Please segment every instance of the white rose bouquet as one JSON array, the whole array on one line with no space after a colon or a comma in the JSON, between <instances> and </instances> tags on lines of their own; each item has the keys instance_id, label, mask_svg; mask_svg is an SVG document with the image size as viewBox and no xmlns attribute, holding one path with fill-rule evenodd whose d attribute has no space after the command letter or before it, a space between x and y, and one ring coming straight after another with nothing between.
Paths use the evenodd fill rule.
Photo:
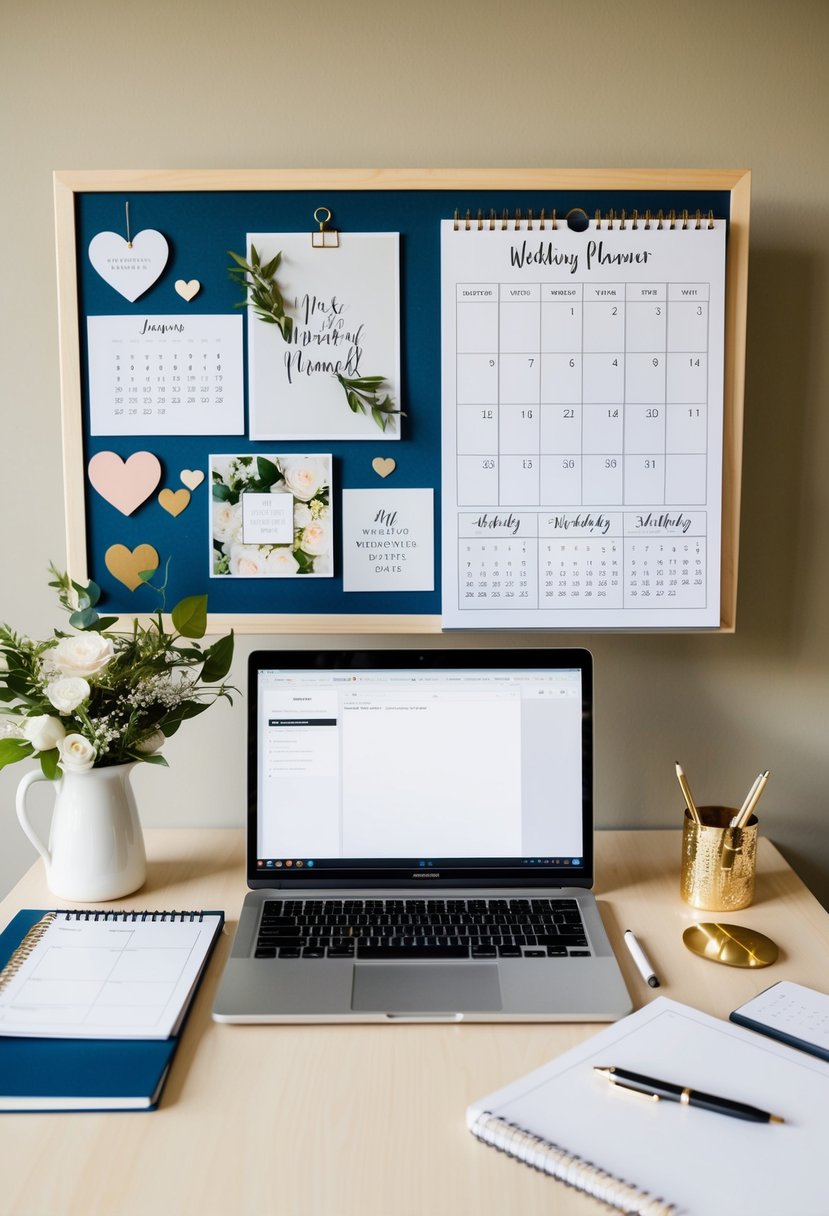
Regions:
<instances>
[{"instance_id":1,"label":"white rose bouquet","mask_svg":"<svg viewBox=\"0 0 829 1216\"><path fill-rule=\"evenodd\" d=\"M33 755L39 759L44 775L53 780L62 770L80 771L134 761L167 764L158 751L184 720L202 714L217 698L231 699L232 686L222 683L232 662L234 640L232 632L205 649L197 642L206 632L207 596L188 597L172 608L172 632L166 632L162 612L167 578L159 588L144 580L160 597L161 607L146 625L134 620L128 633L109 632L117 617L102 618L95 610L101 591L92 581L83 587L51 567L60 602L70 613L69 624L79 632L70 635L56 629L52 638L40 643L16 634L8 626L0 625L0 768Z\"/></svg>"}]
</instances>

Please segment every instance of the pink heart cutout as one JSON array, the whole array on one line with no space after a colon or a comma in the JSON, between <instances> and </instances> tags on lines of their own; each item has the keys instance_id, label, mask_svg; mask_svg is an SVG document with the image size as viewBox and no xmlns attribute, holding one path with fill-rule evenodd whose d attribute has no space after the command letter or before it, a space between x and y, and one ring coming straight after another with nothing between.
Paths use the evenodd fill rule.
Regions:
<instances>
[{"instance_id":1,"label":"pink heart cutout","mask_svg":"<svg viewBox=\"0 0 829 1216\"><path fill-rule=\"evenodd\" d=\"M130 515L152 494L161 479L161 466L157 456L147 451L135 452L125 461L113 451L101 451L89 460L88 473L90 482L102 497L125 515Z\"/></svg>"}]
</instances>

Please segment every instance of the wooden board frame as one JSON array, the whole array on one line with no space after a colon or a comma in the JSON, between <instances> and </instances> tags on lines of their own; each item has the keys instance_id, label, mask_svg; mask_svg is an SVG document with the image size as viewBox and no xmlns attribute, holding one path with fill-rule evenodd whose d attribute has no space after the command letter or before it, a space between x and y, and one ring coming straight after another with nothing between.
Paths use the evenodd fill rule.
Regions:
<instances>
[{"instance_id":1,"label":"wooden board frame","mask_svg":"<svg viewBox=\"0 0 829 1216\"><path fill-rule=\"evenodd\" d=\"M88 192L297 191L301 190L396 191L647 191L655 196L664 191L725 191L730 199L726 270L721 582L721 623L718 632L733 632L736 624L745 367L750 196L751 175L749 170L641 169L611 170L567 169L338 169L257 169L249 170L58 170L54 174L63 459L67 561L70 576L82 583L88 578L81 356L80 352L76 215L76 196ZM451 642L457 633L442 633L440 616L401 613L372 615L268 614L210 614L210 632L235 628L237 632L252 634L437 634Z\"/></svg>"}]
</instances>

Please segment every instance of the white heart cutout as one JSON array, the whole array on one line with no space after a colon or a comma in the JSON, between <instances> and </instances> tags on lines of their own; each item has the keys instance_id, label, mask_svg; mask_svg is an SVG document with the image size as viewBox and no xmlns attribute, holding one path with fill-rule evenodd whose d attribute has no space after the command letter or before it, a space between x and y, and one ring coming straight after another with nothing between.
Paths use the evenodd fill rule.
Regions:
<instances>
[{"instance_id":1,"label":"white heart cutout","mask_svg":"<svg viewBox=\"0 0 829 1216\"><path fill-rule=\"evenodd\" d=\"M201 484L204 479L205 473L200 470L182 469L179 474L181 482L189 489L193 491Z\"/></svg>"},{"instance_id":2,"label":"white heart cutout","mask_svg":"<svg viewBox=\"0 0 829 1216\"><path fill-rule=\"evenodd\" d=\"M175 291L186 301L191 301L199 291L201 287L200 282L196 279L192 279L188 281L180 279L174 283Z\"/></svg>"},{"instance_id":3,"label":"white heart cutout","mask_svg":"<svg viewBox=\"0 0 829 1216\"><path fill-rule=\"evenodd\" d=\"M157 230L145 229L138 233L129 243L117 233L107 231L99 233L91 240L88 251L90 260L97 273L112 287L132 303L150 288L160 276L168 260L169 248L166 238Z\"/></svg>"}]
</instances>

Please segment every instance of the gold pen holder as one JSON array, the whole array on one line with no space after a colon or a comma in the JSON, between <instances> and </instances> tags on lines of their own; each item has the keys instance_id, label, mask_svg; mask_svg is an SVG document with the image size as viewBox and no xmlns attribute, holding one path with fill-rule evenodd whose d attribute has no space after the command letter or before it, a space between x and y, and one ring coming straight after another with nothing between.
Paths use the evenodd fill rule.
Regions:
<instances>
[{"instance_id":1,"label":"gold pen holder","mask_svg":"<svg viewBox=\"0 0 829 1216\"><path fill-rule=\"evenodd\" d=\"M754 815L743 829L729 827L732 818L738 814L738 808L714 806L698 807L701 823L696 823L686 809L683 826L680 889L682 898L694 908L715 911L735 911L751 905L754 892L758 822Z\"/></svg>"}]
</instances>

